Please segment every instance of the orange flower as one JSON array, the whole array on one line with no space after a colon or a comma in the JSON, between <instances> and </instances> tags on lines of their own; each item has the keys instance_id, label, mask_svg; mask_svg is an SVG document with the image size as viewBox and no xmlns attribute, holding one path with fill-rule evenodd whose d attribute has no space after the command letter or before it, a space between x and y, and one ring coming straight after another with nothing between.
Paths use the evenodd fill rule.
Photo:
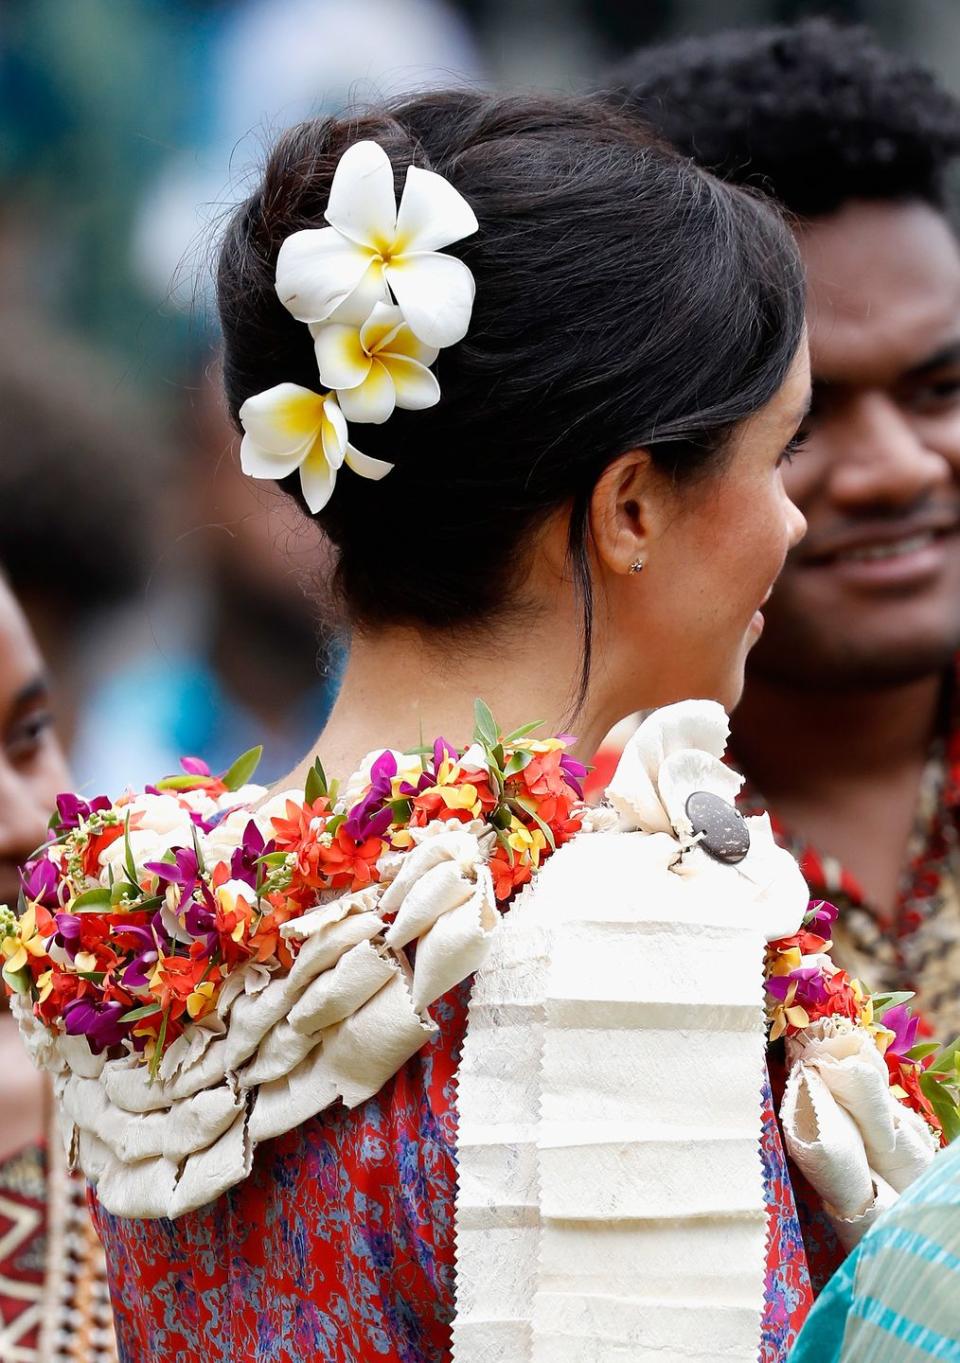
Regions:
<instances>
[{"instance_id":1,"label":"orange flower","mask_svg":"<svg viewBox=\"0 0 960 1363\"><path fill-rule=\"evenodd\" d=\"M189 999L208 972L209 963L201 954L195 957L167 956L160 955L149 981L150 992L161 1008L161 1012L173 1020L179 1019L187 1009Z\"/></svg>"},{"instance_id":2,"label":"orange flower","mask_svg":"<svg viewBox=\"0 0 960 1363\"><path fill-rule=\"evenodd\" d=\"M383 852L385 844L378 836L357 841L347 833L345 826L341 824L329 845L321 845L317 854L327 884L334 888L362 889L379 879L376 864Z\"/></svg>"}]
</instances>

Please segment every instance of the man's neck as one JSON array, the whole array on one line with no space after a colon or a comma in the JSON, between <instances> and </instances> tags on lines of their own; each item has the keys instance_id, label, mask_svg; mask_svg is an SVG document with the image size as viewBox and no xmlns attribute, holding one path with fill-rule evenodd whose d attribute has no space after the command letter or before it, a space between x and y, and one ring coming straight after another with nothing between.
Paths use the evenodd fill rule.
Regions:
<instances>
[{"instance_id":1,"label":"man's neck","mask_svg":"<svg viewBox=\"0 0 960 1363\"><path fill-rule=\"evenodd\" d=\"M798 802L825 789L891 779L906 770L923 765L936 730L944 677L939 673L898 687L851 691L819 691L783 686L758 677L751 678L733 718L731 746L738 765L774 807L783 794Z\"/></svg>"}]
</instances>

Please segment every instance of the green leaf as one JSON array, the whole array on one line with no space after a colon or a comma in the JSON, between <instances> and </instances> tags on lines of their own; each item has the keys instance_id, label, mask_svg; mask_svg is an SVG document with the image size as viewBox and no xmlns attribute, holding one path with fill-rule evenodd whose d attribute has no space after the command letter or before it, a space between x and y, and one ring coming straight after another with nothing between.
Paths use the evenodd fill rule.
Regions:
<instances>
[{"instance_id":1,"label":"green leaf","mask_svg":"<svg viewBox=\"0 0 960 1363\"><path fill-rule=\"evenodd\" d=\"M69 911L75 913L79 912L110 909L112 902L111 892L104 888L93 888L82 893L73 900Z\"/></svg>"},{"instance_id":2,"label":"green leaf","mask_svg":"<svg viewBox=\"0 0 960 1363\"><path fill-rule=\"evenodd\" d=\"M276 868L284 866L286 863L288 853L281 851L265 854L257 859L257 864L263 865L270 868Z\"/></svg>"},{"instance_id":3,"label":"green leaf","mask_svg":"<svg viewBox=\"0 0 960 1363\"><path fill-rule=\"evenodd\" d=\"M873 1008L875 1017L880 1018L890 1008L907 1002L914 997L914 993L909 991L899 991L890 993L873 995Z\"/></svg>"},{"instance_id":4,"label":"green leaf","mask_svg":"<svg viewBox=\"0 0 960 1363\"><path fill-rule=\"evenodd\" d=\"M906 1058L912 1061L921 1062L929 1056L935 1054L939 1049L938 1043L920 1043L909 1050L906 1054Z\"/></svg>"},{"instance_id":5,"label":"green leaf","mask_svg":"<svg viewBox=\"0 0 960 1363\"><path fill-rule=\"evenodd\" d=\"M488 749L493 749L499 743L499 733L497 725L489 708L482 699L477 698L474 705L475 727L475 739Z\"/></svg>"},{"instance_id":6,"label":"green leaf","mask_svg":"<svg viewBox=\"0 0 960 1363\"><path fill-rule=\"evenodd\" d=\"M945 1137L948 1143L956 1139L960 1132L960 1108L955 1097L947 1091L934 1074L927 1071L920 1075L920 1086L942 1124Z\"/></svg>"},{"instance_id":7,"label":"green leaf","mask_svg":"<svg viewBox=\"0 0 960 1363\"><path fill-rule=\"evenodd\" d=\"M403 825L409 819L412 807L412 803L410 799L406 798L400 798L388 802L387 806L391 811L393 818L393 822L399 825Z\"/></svg>"},{"instance_id":8,"label":"green leaf","mask_svg":"<svg viewBox=\"0 0 960 1363\"><path fill-rule=\"evenodd\" d=\"M517 775L525 769L533 759L533 754L524 750L519 750L512 753L507 762L504 773L507 778Z\"/></svg>"},{"instance_id":9,"label":"green leaf","mask_svg":"<svg viewBox=\"0 0 960 1363\"><path fill-rule=\"evenodd\" d=\"M102 983L105 978L106 972L100 972L96 971L88 972L81 972L77 971L77 977L98 985Z\"/></svg>"},{"instance_id":10,"label":"green leaf","mask_svg":"<svg viewBox=\"0 0 960 1363\"><path fill-rule=\"evenodd\" d=\"M304 795L306 803L312 805L316 800L328 795L328 784L325 772L318 756L308 772L305 784Z\"/></svg>"},{"instance_id":11,"label":"green leaf","mask_svg":"<svg viewBox=\"0 0 960 1363\"><path fill-rule=\"evenodd\" d=\"M129 838L130 824L130 815L128 811L125 819L124 828L124 869L129 881L134 884L138 884L138 874Z\"/></svg>"},{"instance_id":12,"label":"green leaf","mask_svg":"<svg viewBox=\"0 0 960 1363\"><path fill-rule=\"evenodd\" d=\"M157 790L162 791L188 790L194 788L197 784L198 779L196 775L182 774L163 778L155 783Z\"/></svg>"},{"instance_id":13,"label":"green leaf","mask_svg":"<svg viewBox=\"0 0 960 1363\"><path fill-rule=\"evenodd\" d=\"M26 966L16 972L9 972L5 965L0 972L5 983L16 993L22 995L28 995L32 993L32 979Z\"/></svg>"},{"instance_id":14,"label":"green leaf","mask_svg":"<svg viewBox=\"0 0 960 1363\"><path fill-rule=\"evenodd\" d=\"M533 819L543 834L552 851L556 851L555 839L551 829L539 815L529 801L516 796L510 803L518 806Z\"/></svg>"},{"instance_id":15,"label":"green leaf","mask_svg":"<svg viewBox=\"0 0 960 1363\"><path fill-rule=\"evenodd\" d=\"M346 820L346 814L338 814L329 819L324 830L334 836L339 828Z\"/></svg>"},{"instance_id":16,"label":"green leaf","mask_svg":"<svg viewBox=\"0 0 960 1363\"><path fill-rule=\"evenodd\" d=\"M206 872L206 866L202 850L200 844L198 831L196 824L191 824L191 832L193 844L198 866L198 871L202 874Z\"/></svg>"},{"instance_id":17,"label":"green leaf","mask_svg":"<svg viewBox=\"0 0 960 1363\"><path fill-rule=\"evenodd\" d=\"M153 1015L161 1011L161 1007L159 1003L150 1003L133 1009L122 1015L119 1020L122 1023L127 1023L134 1022Z\"/></svg>"},{"instance_id":18,"label":"green leaf","mask_svg":"<svg viewBox=\"0 0 960 1363\"><path fill-rule=\"evenodd\" d=\"M497 828L496 833L497 841L503 846L507 853L508 862L512 869L515 864L515 855L514 850L509 842L509 834L503 829Z\"/></svg>"},{"instance_id":19,"label":"green leaf","mask_svg":"<svg viewBox=\"0 0 960 1363\"><path fill-rule=\"evenodd\" d=\"M222 778L228 790L236 791L249 782L259 765L263 751L262 745L257 745L244 753L234 761Z\"/></svg>"},{"instance_id":20,"label":"green leaf","mask_svg":"<svg viewBox=\"0 0 960 1363\"><path fill-rule=\"evenodd\" d=\"M169 1013L164 1013L149 1066L149 1075L151 1080L156 1079L162 1060L169 1017Z\"/></svg>"},{"instance_id":21,"label":"green leaf","mask_svg":"<svg viewBox=\"0 0 960 1363\"><path fill-rule=\"evenodd\" d=\"M536 721L519 727L504 737L504 743L508 746L527 736L543 726L544 721Z\"/></svg>"},{"instance_id":22,"label":"green leaf","mask_svg":"<svg viewBox=\"0 0 960 1363\"><path fill-rule=\"evenodd\" d=\"M937 1054L933 1062L928 1068L928 1072L943 1074L955 1070L960 1059L960 1038L957 1038Z\"/></svg>"}]
</instances>

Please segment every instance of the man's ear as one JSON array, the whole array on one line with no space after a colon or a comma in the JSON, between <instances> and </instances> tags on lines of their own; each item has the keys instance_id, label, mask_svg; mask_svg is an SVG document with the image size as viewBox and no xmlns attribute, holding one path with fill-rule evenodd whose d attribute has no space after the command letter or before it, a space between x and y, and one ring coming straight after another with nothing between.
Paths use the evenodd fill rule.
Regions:
<instances>
[{"instance_id":1,"label":"man's ear","mask_svg":"<svg viewBox=\"0 0 960 1363\"><path fill-rule=\"evenodd\" d=\"M591 497L589 518L593 545L600 562L607 571L618 576L640 571L638 566L645 563L651 547L651 531L656 522L653 502L658 479L649 453L642 449L628 452L611 463L598 480Z\"/></svg>"}]
</instances>

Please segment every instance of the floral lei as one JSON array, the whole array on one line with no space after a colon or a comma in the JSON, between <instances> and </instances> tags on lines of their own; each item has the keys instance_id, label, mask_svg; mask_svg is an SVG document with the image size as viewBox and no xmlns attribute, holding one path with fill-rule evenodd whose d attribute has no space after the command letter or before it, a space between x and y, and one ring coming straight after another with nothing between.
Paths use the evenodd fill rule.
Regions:
<instances>
[{"instance_id":1,"label":"floral lei","mask_svg":"<svg viewBox=\"0 0 960 1363\"><path fill-rule=\"evenodd\" d=\"M253 748L218 777L196 758L183 759L183 773L115 801L60 795L49 842L25 865L17 913L0 905L0 955L6 989L31 1001L34 1015L52 1032L84 1037L95 1054L120 1046L138 1054L156 1075L166 1047L214 1009L231 974L252 961L270 972L288 971L300 946L283 935L282 926L318 903L377 884L385 856L401 856L416 844L416 831L436 821L465 824L490 838L489 864L497 900L506 905L549 856L581 829L584 810L581 782L588 769L569 755L570 736L534 739L535 724L502 736L488 708L478 700L473 743L461 750L443 738L414 752L381 751L341 791L316 760L299 798L287 798L268 821L273 835L266 838L248 808L266 792L249 784L261 752ZM960 1040L944 1048L916 1040L921 1020L907 1010L908 993L874 995L830 960L830 933L838 912L831 904L813 902L796 934L770 943L766 955L766 1002L771 1041L798 1045L824 1027L866 1029L885 1058L892 1096L920 1114L943 1144L960 1134Z\"/></svg>"},{"instance_id":2,"label":"floral lei","mask_svg":"<svg viewBox=\"0 0 960 1363\"><path fill-rule=\"evenodd\" d=\"M870 994L862 983L837 967L828 955L832 945L830 934L839 912L831 903L813 901L797 933L769 944L766 956L766 994L771 1043L783 1037L801 1044L806 1033L812 1035L825 1024L839 1030L862 1028L871 1035L886 1063L892 1096L922 1116L943 1146L960 1135L960 1038L942 1049L934 1042L917 1042L921 1019L906 1007L912 993Z\"/></svg>"},{"instance_id":3,"label":"floral lei","mask_svg":"<svg viewBox=\"0 0 960 1363\"><path fill-rule=\"evenodd\" d=\"M165 1049L188 1025L212 1012L231 973L252 961L274 972L289 970L299 946L281 935L283 925L325 899L365 888L380 880L380 859L415 846L415 831L437 821L466 824L492 835L489 864L497 900L505 905L551 853L581 828L584 766L568 754L569 736L535 739L536 723L502 737L487 706L477 701L474 741L463 751L442 738L415 753L380 752L341 794L316 760L300 799L286 799L283 810L269 820L274 834L266 839L246 806L266 793L248 785L262 751L253 748L218 777L196 758L183 759L183 774L163 779L139 796L129 792L116 801L61 795L51 825L51 840L24 866L18 913L0 906L0 952L7 989L31 1000L34 1014L50 1031L85 1037L95 1055L120 1045L140 1054L155 1076Z\"/></svg>"}]
</instances>

